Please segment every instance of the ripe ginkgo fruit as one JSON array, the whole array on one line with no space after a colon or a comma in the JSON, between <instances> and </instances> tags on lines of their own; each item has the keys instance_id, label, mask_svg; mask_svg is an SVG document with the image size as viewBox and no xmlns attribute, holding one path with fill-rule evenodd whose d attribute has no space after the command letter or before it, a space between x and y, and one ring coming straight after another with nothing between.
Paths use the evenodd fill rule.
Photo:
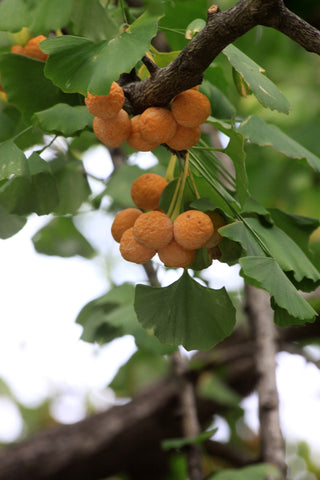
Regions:
<instances>
[{"instance_id":1,"label":"ripe ginkgo fruit","mask_svg":"<svg viewBox=\"0 0 320 480\"><path fill-rule=\"evenodd\" d=\"M108 147L119 147L127 139L130 134L131 130L131 124L129 116L125 110L121 109L117 115L111 118L107 119L103 119L99 117L95 117L93 123L93 130L97 138Z\"/></svg>"},{"instance_id":2,"label":"ripe ginkgo fruit","mask_svg":"<svg viewBox=\"0 0 320 480\"><path fill-rule=\"evenodd\" d=\"M127 143L133 148L139 151L151 151L158 147L160 143L155 143L151 144L147 142L142 138L141 134L140 115L137 115L131 118L131 132L128 138L127 139Z\"/></svg>"},{"instance_id":3,"label":"ripe ginkgo fruit","mask_svg":"<svg viewBox=\"0 0 320 480\"><path fill-rule=\"evenodd\" d=\"M166 143L174 136L177 125L175 120L170 110L160 107L149 107L141 114L139 122L140 122L141 135L144 140L148 143L152 144L159 143L157 144Z\"/></svg>"},{"instance_id":4,"label":"ripe ginkgo fruit","mask_svg":"<svg viewBox=\"0 0 320 480\"><path fill-rule=\"evenodd\" d=\"M183 150L187 150L196 144L199 140L201 135L201 131L200 126L192 127L185 127L178 124L175 135L166 143L171 149L179 151Z\"/></svg>"},{"instance_id":5,"label":"ripe ginkgo fruit","mask_svg":"<svg viewBox=\"0 0 320 480\"><path fill-rule=\"evenodd\" d=\"M189 210L180 214L174 221L174 238L180 245L186 249L197 249L203 247L212 235L214 231L214 228L210 217L201 211L193 210Z\"/></svg>"},{"instance_id":6,"label":"ripe ginkgo fruit","mask_svg":"<svg viewBox=\"0 0 320 480\"><path fill-rule=\"evenodd\" d=\"M126 208L118 213L115 217L112 224L111 229L111 233L113 237L116 242L120 242L122 236L125 231L133 226L137 218L142 215L142 211L136 208Z\"/></svg>"},{"instance_id":7,"label":"ripe ginkgo fruit","mask_svg":"<svg viewBox=\"0 0 320 480\"><path fill-rule=\"evenodd\" d=\"M188 250L184 248L180 245L173 239L169 244L162 248L158 250L158 255L160 260L168 267L176 267L176 268L180 267L185 268L189 266L193 262L196 252L195 250Z\"/></svg>"},{"instance_id":8,"label":"ripe ginkgo fruit","mask_svg":"<svg viewBox=\"0 0 320 480\"><path fill-rule=\"evenodd\" d=\"M136 206L142 209L147 210L153 210L158 208L161 195L163 191L167 185L167 181L161 176L157 174L151 173L145 173L133 181L131 189L131 195L132 199Z\"/></svg>"},{"instance_id":9,"label":"ripe ginkgo fruit","mask_svg":"<svg viewBox=\"0 0 320 480\"><path fill-rule=\"evenodd\" d=\"M109 94L105 95L95 95L88 92L87 96L85 99L85 103L88 109L92 115L100 118L107 119L111 118L117 115L123 107L125 99L124 93L121 87L114 81L111 86Z\"/></svg>"},{"instance_id":10,"label":"ripe ginkgo fruit","mask_svg":"<svg viewBox=\"0 0 320 480\"><path fill-rule=\"evenodd\" d=\"M172 101L171 108L172 113L177 123L185 127L196 127L203 123L209 117L211 110L210 102L207 97L200 92L194 89L189 89L177 95Z\"/></svg>"},{"instance_id":11,"label":"ripe ginkgo fruit","mask_svg":"<svg viewBox=\"0 0 320 480\"><path fill-rule=\"evenodd\" d=\"M143 264L150 260L156 253L156 249L151 249L141 244L136 241L133 235L133 228L131 227L123 233L120 243L120 252L122 256L125 260L139 264Z\"/></svg>"},{"instance_id":12,"label":"ripe ginkgo fruit","mask_svg":"<svg viewBox=\"0 0 320 480\"><path fill-rule=\"evenodd\" d=\"M170 218L164 213L157 210L144 213L135 221L133 228L133 234L135 239L140 243L150 248L158 249L167 245L173 239L173 224Z\"/></svg>"}]
</instances>

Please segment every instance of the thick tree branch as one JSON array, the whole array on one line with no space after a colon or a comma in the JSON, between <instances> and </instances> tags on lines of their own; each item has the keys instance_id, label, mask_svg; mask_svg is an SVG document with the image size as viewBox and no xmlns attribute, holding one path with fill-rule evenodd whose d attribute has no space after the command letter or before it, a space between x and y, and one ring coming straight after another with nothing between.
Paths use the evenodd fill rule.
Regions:
<instances>
[{"instance_id":1,"label":"thick tree branch","mask_svg":"<svg viewBox=\"0 0 320 480\"><path fill-rule=\"evenodd\" d=\"M209 8L206 26L194 37L173 62L166 67L153 71L151 77L141 82L134 82L123 87L130 106L130 113L140 113L149 106L167 106L173 97L182 91L201 83L204 72L221 51L228 45L257 25L269 26L278 30L291 38L307 50L320 54L320 32L287 9L282 0L240 0L226 11L222 12L214 5Z\"/></svg>"},{"instance_id":2,"label":"thick tree branch","mask_svg":"<svg viewBox=\"0 0 320 480\"><path fill-rule=\"evenodd\" d=\"M280 427L279 408L279 400L275 374L276 366L276 337L269 295L264 291L248 285L246 288L246 295L247 303L246 307L254 335L256 347L255 352L255 364L258 375L257 390L259 401L260 436L261 446L261 455L262 461L276 465L282 472L284 480L286 471L284 443Z\"/></svg>"}]
</instances>

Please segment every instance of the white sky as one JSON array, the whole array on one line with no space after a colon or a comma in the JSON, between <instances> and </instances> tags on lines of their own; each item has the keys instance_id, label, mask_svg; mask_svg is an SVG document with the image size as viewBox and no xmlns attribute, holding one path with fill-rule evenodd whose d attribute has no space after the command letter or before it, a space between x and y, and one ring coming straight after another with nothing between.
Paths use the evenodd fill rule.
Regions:
<instances>
[{"instance_id":1,"label":"white sky","mask_svg":"<svg viewBox=\"0 0 320 480\"><path fill-rule=\"evenodd\" d=\"M79 340L82 328L73 322L81 308L89 301L105 292L108 287L108 270L99 258L95 261L88 261L79 257L65 259L36 254L31 241L32 236L49 218L33 216L23 230L10 239L0 241L0 258L1 272L0 277L1 303L0 332L0 377L6 381L19 401L29 406L37 406L48 396L54 397L53 414L59 420L67 423L79 420L85 415L84 400L89 396L97 408L104 407L113 401L111 393L103 388L110 382L118 367L130 357L135 348L133 338L125 337L102 348ZM305 439L320 453L320 374L317 368L305 362L302 358L282 353L278 358L279 366L277 376L281 400L281 420L284 434L293 439ZM118 252L118 247L108 240L107 234L111 220L106 220L105 230L101 232L101 217L99 213L89 219L90 224L87 232L92 242L102 248L112 261L114 273L125 281L144 281L144 275L140 266L124 264ZM21 431L22 424L17 409L0 391L0 441L12 441ZM237 288L242 284L237 267L231 268L218 263L208 270L207 276L215 289L225 284L230 288ZM100 148L94 155L89 153L85 160L87 169L99 177L106 178L112 166L104 148ZM257 428L256 397L252 396L243 403L248 409L248 420L253 429ZM174 272L160 275L164 284L171 283L178 275ZM217 437L223 434L223 427Z\"/></svg>"}]
</instances>

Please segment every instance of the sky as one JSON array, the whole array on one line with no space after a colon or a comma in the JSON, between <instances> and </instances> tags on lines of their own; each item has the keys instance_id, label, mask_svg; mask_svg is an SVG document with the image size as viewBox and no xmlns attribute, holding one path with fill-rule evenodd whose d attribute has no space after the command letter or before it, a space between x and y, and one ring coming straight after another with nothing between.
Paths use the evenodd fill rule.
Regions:
<instances>
[{"instance_id":1,"label":"sky","mask_svg":"<svg viewBox=\"0 0 320 480\"><path fill-rule=\"evenodd\" d=\"M65 259L42 255L35 252L31 239L35 232L51 218L31 216L26 226L19 233L7 240L0 240L0 275L1 303L0 330L0 378L6 382L17 401L34 408L50 396L54 399L51 413L59 421L69 424L86 416L85 401L89 398L98 411L114 403L112 392L106 388L118 369L136 351L133 339L127 336L102 347L81 341L81 327L74 323L78 313L87 302L106 292L110 284L110 270L105 259L111 261L113 274L119 280L137 282L145 281L143 269L135 265L130 266L121 259L118 248L108 234L112 220L98 212L77 225L104 254L93 261L77 257ZM318 369L298 356L281 353L278 357L277 381L279 386L281 422L284 434L294 440L305 439L313 445L314 451L320 455L320 374ZM4 387L0 384L0 441L12 441L22 432L22 421L16 406L5 393ZM242 283L237 266L231 268L218 262L205 273L215 289L224 285L230 289L240 288ZM89 152L84 159L87 170L99 177L106 178L111 171L112 165L105 149L99 147L93 152ZM243 402L248 423L255 431L258 427L256 395L252 395ZM163 285L170 284L181 272L162 272L159 277ZM221 421L216 439L225 439L228 431ZM315 349L311 353L320 358L319 350Z\"/></svg>"}]
</instances>

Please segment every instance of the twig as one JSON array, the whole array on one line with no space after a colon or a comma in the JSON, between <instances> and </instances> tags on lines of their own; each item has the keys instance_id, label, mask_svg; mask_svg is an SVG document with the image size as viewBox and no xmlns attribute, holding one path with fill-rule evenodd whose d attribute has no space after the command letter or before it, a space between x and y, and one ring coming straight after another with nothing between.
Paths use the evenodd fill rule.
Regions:
<instances>
[{"instance_id":1,"label":"twig","mask_svg":"<svg viewBox=\"0 0 320 480\"><path fill-rule=\"evenodd\" d=\"M276 465L282 473L284 480L286 473L286 469L284 443L280 427L279 408L279 400L275 374L276 366L276 337L269 297L266 292L251 286L247 285L245 290L246 292L246 308L256 344L255 359L255 363L258 376L257 389L259 400L260 437L261 441L261 455L262 461Z\"/></svg>"},{"instance_id":2,"label":"twig","mask_svg":"<svg viewBox=\"0 0 320 480\"><path fill-rule=\"evenodd\" d=\"M196 438L200 433L200 427L197 415L197 411L195 393L193 383L181 374L187 369L187 361L178 349L172 356L173 369L180 386L179 394L182 428L183 434L185 438ZM203 480L203 473L200 448L198 444L193 443L185 447L187 460L189 480Z\"/></svg>"}]
</instances>

